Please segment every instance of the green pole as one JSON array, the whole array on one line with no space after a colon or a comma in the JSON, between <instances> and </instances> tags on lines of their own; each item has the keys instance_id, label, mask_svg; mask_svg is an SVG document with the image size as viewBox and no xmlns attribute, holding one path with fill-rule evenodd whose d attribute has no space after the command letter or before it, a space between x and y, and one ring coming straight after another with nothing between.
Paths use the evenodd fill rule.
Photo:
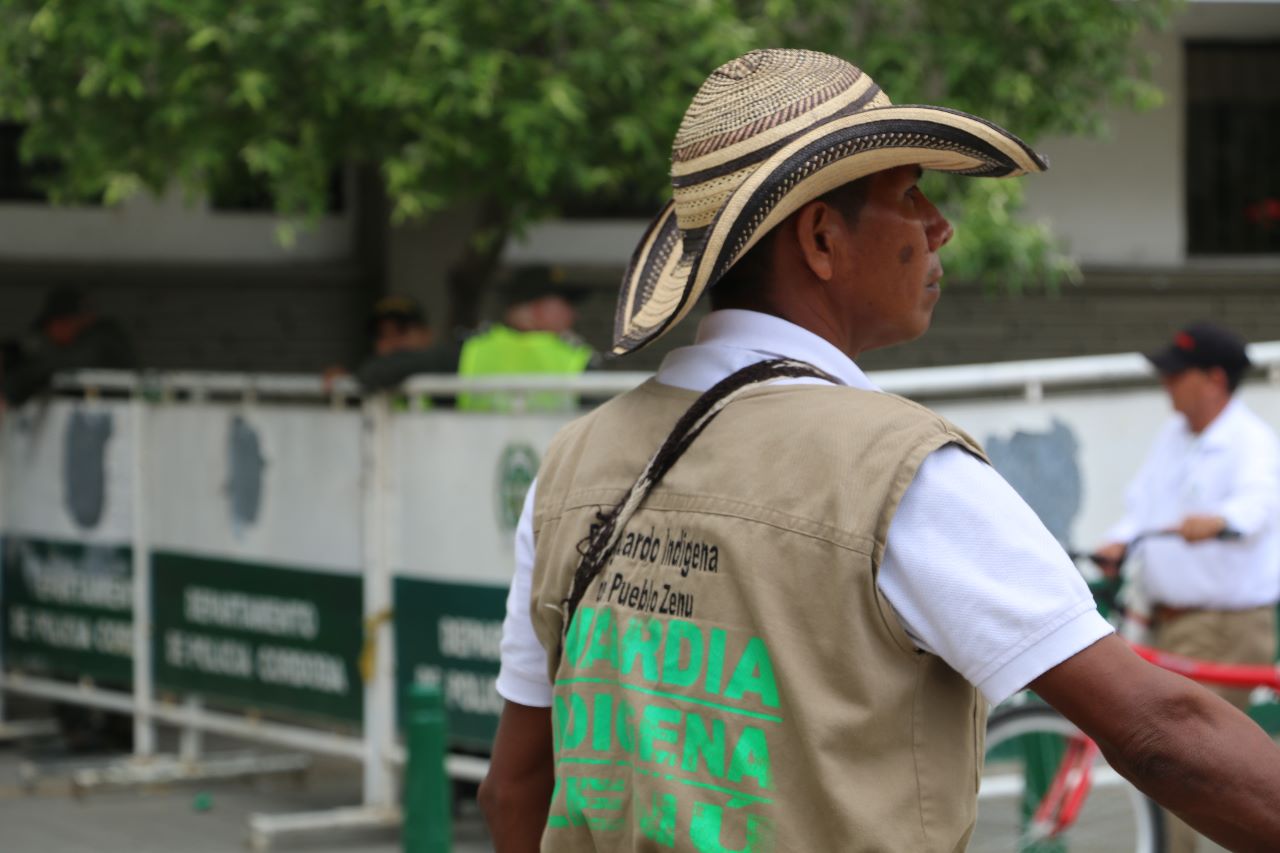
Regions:
<instances>
[{"instance_id":1,"label":"green pole","mask_svg":"<svg viewBox=\"0 0 1280 853\"><path fill-rule=\"evenodd\" d=\"M451 784L445 769L446 727L442 695L438 688L414 683L408 688L406 734L407 757L404 781L404 818L402 830L403 853L449 853L452 839L451 810Z\"/></svg>"}]
</instances>

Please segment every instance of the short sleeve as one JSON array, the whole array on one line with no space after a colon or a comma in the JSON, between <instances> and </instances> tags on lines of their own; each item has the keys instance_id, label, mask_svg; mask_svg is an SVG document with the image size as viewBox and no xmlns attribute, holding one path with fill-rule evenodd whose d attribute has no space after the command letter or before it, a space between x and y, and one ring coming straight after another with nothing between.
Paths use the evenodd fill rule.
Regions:
<instances>
[{"instance_id":1,"label":"short sleeve","mask_svg":"<svg viewBox=\"0 0 1280 853\"><path fill-rule=\"evenodd\" d=\"M901 500L889 530L877 584L920 649L936 654L980 690L993 705L1004 700L1050 669L1113 631L1098 613L1090 591L1071 560L1027 504L993 468L957 445L948 445L927 457Z\"/></svg>"},{"instance_id":2,"label":"short sleeve","mask_svg":"<svg viewBox=\"0 0 1280 853\"><path fill-rule=\"evenodd\" d=\"M526 497L515 535L515 571L508 595L500 649L501 664L496 686L498 693L506 700L532 707L549 707L552 703L552 688L547 673L547 653L536 636L531 617L531 591L535 549L533 530L533 510L536 481L531 486Z\"/></svg>"}]
</instances>

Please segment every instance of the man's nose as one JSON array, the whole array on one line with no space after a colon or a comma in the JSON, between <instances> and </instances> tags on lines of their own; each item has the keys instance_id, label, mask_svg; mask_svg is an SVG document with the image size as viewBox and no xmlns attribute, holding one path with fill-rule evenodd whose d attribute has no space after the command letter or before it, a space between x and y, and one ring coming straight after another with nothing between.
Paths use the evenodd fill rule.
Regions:
<instances>
[{"instance_id":1,"label":"man's nose","mask_svg":"<svg viewBox=\"0 0 1280 853\"><path fill-rule=\"evenodd\" d=\"M929 215L926 230L930 252L936 252L948 243L954 235L953 227L940 210L929 201Z\"/></svg>"}]
</instances>

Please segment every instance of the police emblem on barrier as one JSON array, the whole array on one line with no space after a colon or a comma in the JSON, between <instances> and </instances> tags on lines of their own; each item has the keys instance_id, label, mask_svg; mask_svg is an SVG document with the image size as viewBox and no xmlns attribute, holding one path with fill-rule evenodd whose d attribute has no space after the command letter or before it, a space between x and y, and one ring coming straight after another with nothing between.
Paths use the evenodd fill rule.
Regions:
<instances>
[{"instance_id":1,"label":"police emblem on barrier","mask_svg":"<svg viewBox=\"0 0 1280 853\"><path fill-rule=\"evenodd\" d=\"M531 445L520 443L506 445L500 456L497 474L496 490L499 522L504 530L514 530L517 526L525 498L537 472L540 460L536 451Z\"/></svg>"}]
</instances>

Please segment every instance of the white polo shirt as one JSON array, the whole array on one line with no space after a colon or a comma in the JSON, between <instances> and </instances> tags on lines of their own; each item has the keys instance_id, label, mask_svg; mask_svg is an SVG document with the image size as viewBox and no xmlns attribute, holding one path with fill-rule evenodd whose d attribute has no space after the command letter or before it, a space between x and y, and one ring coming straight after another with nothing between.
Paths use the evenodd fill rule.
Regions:
<instances>
[{"instance_id":1,"label":"white polo shirt","mask_svg":"<svg viewBox=\"0 0 1280 853\"><path fill-rule=\"evenodd\" d=\"M1241 540L1188 543L1177 537L1146 538L1136 549L1135 558L1142 561L1141 584L1150 601L1171 606L1232 610L1275 604L1280 598L1280 442L1272 429L1240 401L1234 398L1200 435L1191 432L1181 414L1170 419L1159 432L1148 455L1126 493L1126 516L1107 533L1111 541L1129 541L1141 532L1176 527L1189 514L1207 514L1225 517L1228 527L1243 534Z\"/></svg>"},{"instance_id":2,"label":"white polo shirt","mask_svg":"<svg viewBox=\"0 0 1280 853\"><path fill-rule=\"evenodd\" d=\"M995 704L1009 697L1040 675L1110 633L1077 569L1034 513L995 470L955 445L928 455L902 499L889 529L877 585L898 613L905 630L921 650L937 654ZM802 328L774 316L742 310L713 311L701 322L695 344L669 353L655 377L659 383L701 392L743 367L769 358L786 357L806 361L851 387L879 391L853 361L827 341ZM508 598L497 690L505 699L528 706L548 707L552 698L546 654L535 635L529 613L534 554L532 515L535 485L527 497L516 534L516 570ZM806 378L783 381L797 383L821 382Z\"/></svg>"}]
</instances>

